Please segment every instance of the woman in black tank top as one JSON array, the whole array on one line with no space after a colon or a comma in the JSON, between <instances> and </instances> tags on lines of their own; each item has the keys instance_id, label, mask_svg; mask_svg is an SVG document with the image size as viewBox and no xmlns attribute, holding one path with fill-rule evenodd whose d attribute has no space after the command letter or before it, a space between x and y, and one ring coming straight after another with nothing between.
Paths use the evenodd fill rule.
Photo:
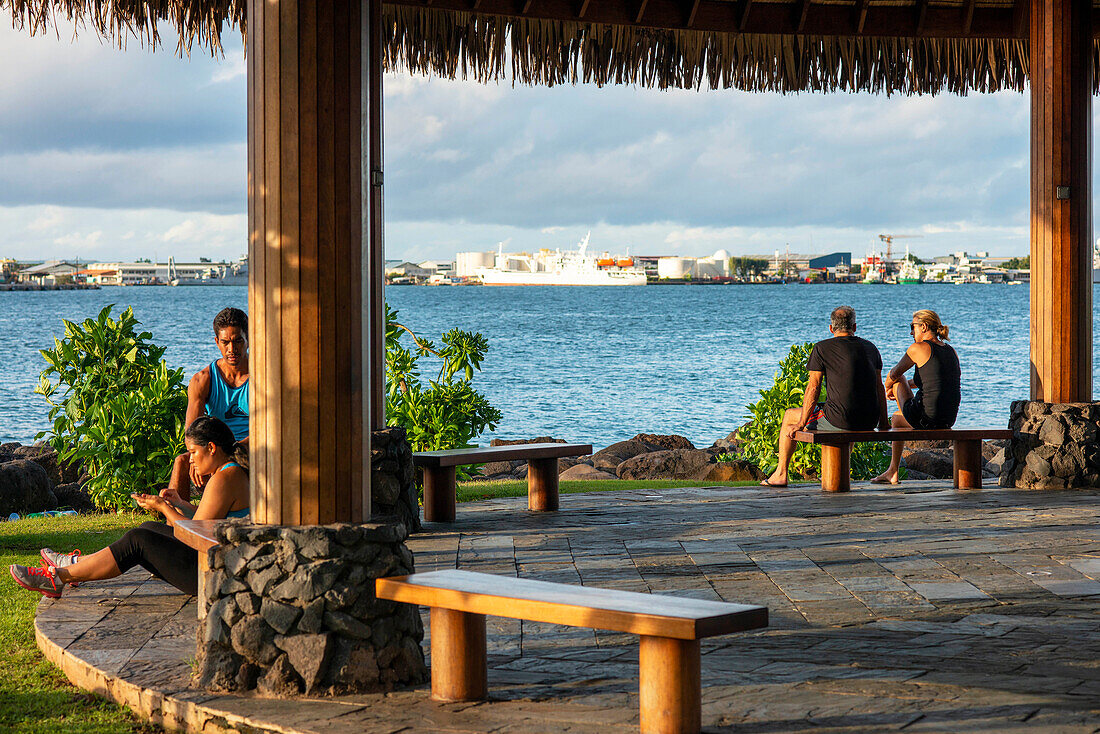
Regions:
<instances>
[{"instance_id":1,"label":"woman in black tank top","mask_svg":"<svg viewBox=\"0 0 1100 734\"><path fill-rule=\"evenodd\" d=\"M961 398L961 371L957 355L952 347L947 344L949 330L933 310L921 310L914 313L910 328L914 340L896 366L890 370L885 381L887 396L896 400L899 410L892 416L892 427L899 428L938 429L951 427L956 419ZM888 469L870 481L876 483L898 484L903 441L893 441L891 463ZM911 367L915 367L914 381L907 380L904 375ZM911 388L917 388L915 396Z\"/></svg>"}]
</instances>

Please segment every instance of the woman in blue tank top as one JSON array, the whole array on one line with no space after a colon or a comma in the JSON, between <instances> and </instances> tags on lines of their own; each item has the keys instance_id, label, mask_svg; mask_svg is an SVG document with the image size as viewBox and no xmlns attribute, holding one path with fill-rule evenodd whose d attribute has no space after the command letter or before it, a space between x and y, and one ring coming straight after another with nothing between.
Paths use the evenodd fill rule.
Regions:
<instances>
[{"instance_id":1,"label":"woman in blue tank top","mask_svg":"<svg viewBox=\"0 0 1100 734\"><path fill-rule=\"evenodd\" d=\"M174 537L172 525L188 517L198 520L248 516L250 502L247 471L234 457L235 444L232 432L221 420L204 415L194 421L185 432L185 443L192 462L202 471L212 475L197 507L186 501L172 490L164 490L160 495L134 494L135 502L144 509L162 513L168 524L149 521L131 530L106 548L85 557L78 551L63 554L44 547L39 551L44 564L40 569L13 564L9 571L17 584L50 597L59 597L65 585L112 578L138 565L187 594L196 594L198 583L198 552Z\"/></svg>"}]
</instances>

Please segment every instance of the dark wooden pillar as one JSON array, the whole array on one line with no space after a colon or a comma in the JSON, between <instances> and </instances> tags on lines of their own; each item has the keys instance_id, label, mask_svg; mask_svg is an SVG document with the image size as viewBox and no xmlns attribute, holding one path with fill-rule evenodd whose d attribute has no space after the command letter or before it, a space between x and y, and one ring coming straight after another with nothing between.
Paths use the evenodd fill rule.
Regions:
<instances>
[{"instance_id":1,"label":"dark wooden pillar","mask_svg":"<svg viewBox=\"0 0 1100 734\"><path fill-rule=\"evenodd\" d=\"M380 377L372 381L370 400L371 428L376 430L386 426L384 381L385 367L384 231L383 226L383 105L382 93L383 73L383 48L382 0L369 0L368 82L368 105L370 193L369 198L370 225L369 229L370 297L369 343L370 363L369 373Z\"/></svg>"},{"instance_id":2,"label":"dark wooden pillar","mask_svg":"<svg viewBox=\"0 0 1100 734\"><path fill-rule=\"evenodd\" d=\"M250 308L252 356L250 441L252 516L256 522L279 524L321 524L336 521L362 522L370 518L368 339L364 335L371 265L363 250L371 212L364 204L366 112L364 37L370 18L359 1L248 0L248 91Z\"/></svg>"},{"instance_id":3,"label":"dark wooden pillar","mask_svg":"<svg viewBox=\"0 0 1100 734\"><path fill-rule=\"evenodd\" d=\"M1092 9L1090 0L1030 0L1031 165L1031 398L1051 402L1091 401L1092 363L1092 204L1091 181L1092 153Z\"/></svg>"}]
</instances>

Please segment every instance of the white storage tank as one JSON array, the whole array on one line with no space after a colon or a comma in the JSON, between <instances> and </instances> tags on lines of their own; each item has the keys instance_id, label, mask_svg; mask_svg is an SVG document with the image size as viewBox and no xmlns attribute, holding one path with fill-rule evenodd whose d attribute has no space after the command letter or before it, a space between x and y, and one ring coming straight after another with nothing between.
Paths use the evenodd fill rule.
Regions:
<instances>
[{"instance_id":1,"label":"white storage tank","mask_svg":"<svg viewBox=\"0 0 1100 734\"><path fill-rule=\"evenodd\" d=\"M461 252L456 255L455 275L459 277L466 277L473 276L478 268L483 267L490 268L494 266L496 254L495 252L490 251L488 252Z\"/></svg>"},{"instance_id":2,"label":"white storage tank","mask_svg":"<svg viewBox=\"0 0 1100 734\"><path fill-rule=\"evenodd\" d=\"M658 259L657 268L659 278L683 279L684 277L694 275L695 263L695 258L677 257L663 257Z\"/></svg>"}]
</instances>

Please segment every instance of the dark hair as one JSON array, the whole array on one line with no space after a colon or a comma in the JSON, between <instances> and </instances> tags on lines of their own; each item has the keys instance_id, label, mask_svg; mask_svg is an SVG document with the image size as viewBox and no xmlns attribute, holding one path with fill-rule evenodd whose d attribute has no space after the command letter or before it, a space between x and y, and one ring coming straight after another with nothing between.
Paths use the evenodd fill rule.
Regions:
<instances>
[{"instance_id":1,"label":"dark hair","mask_svg":"<svg viewBox=\"0 0 1100 734\"><path fill-rule=\"evenodd\" d=\"M834 330L852 333L855 329L856 325L854 308L847 306L839 306L832 311L831 316L831 325Z\"/></svg>"},{"instance_id":2,"label":"dark hair","mask_svg":"<svg viewBox=\"0 0 1100 734\"><path fill-rule=\"evenodd\" d=\"M185 431L184 438L195 444L203 446L212 443L231 456L235 453L236 443L233 431L220 419L210 416L203 415L195 419Z\"/></svg>"},{"instance_id":3,"label":"dark hair","mask_svg":"<svg viewBox=\"0 0 1100 734\"><path fill-rule=\"evenodd\" d=\"M247 335L248 333L248 316L242 310L231 307L227 307L220 310L213 320L213 327L216 337L222 329L229 327L236 327L240 329Z\"/></svg>"}]
</instances>

